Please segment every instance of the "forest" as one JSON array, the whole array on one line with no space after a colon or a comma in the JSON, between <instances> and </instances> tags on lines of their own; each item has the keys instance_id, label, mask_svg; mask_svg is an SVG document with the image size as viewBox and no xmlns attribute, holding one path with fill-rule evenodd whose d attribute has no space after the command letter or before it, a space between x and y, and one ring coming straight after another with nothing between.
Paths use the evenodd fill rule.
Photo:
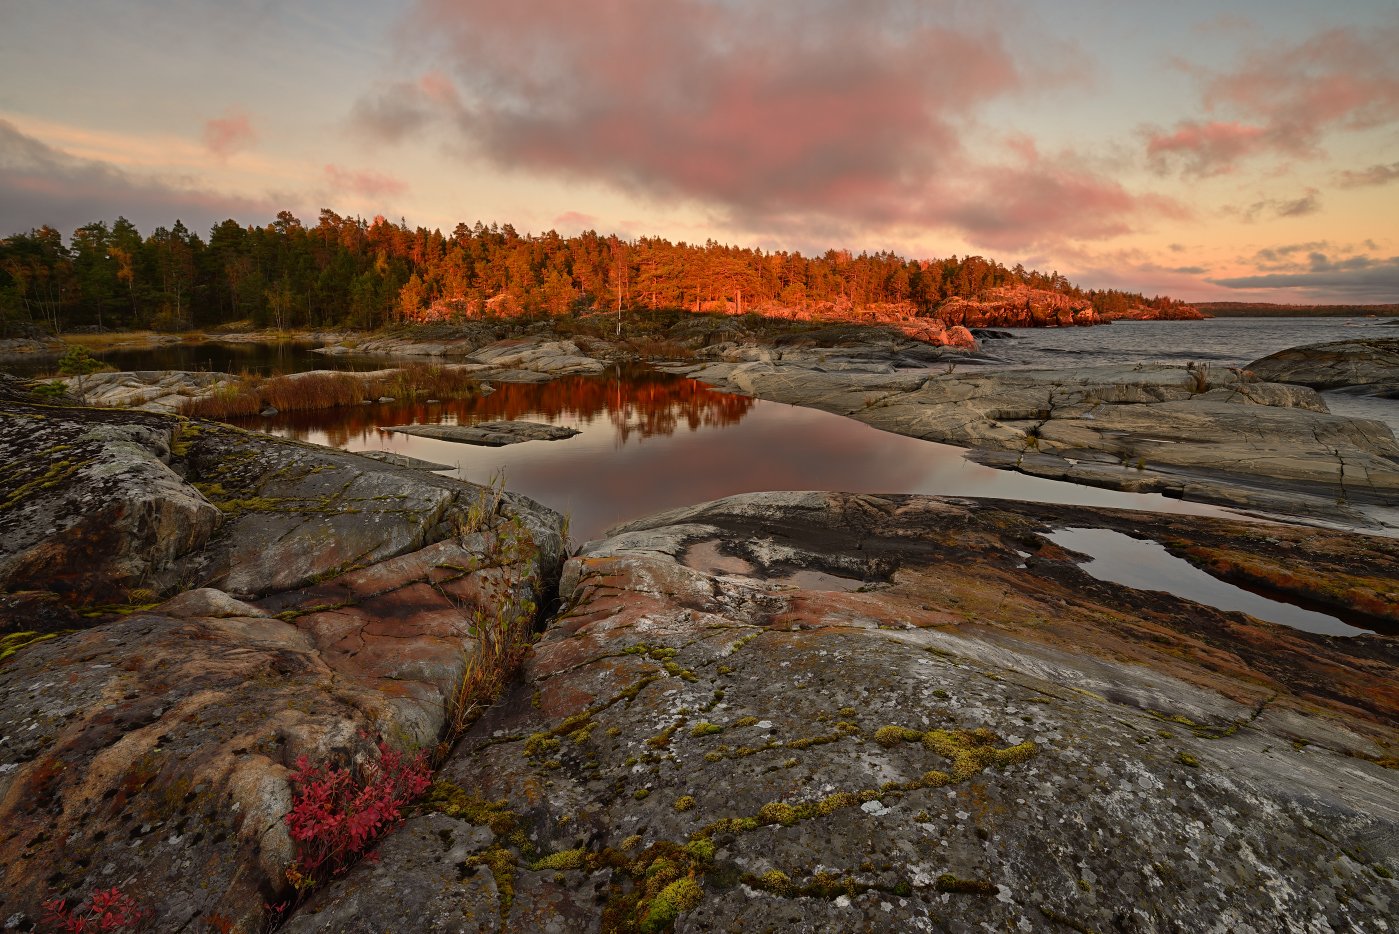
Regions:
<instances>
[{"instance_id":1,"label":"forest","mask_svg":"<svg viewBox=\"0 0 1399 934\"><path fill-rule=\"evenodd\" d=\"M206 240L179 221L144 235L126 218L88 223L66 238L50 225L0 240L0 335L94 329L148 328L175 331L239 324L253 327L374 329L397 323L493 316L558 316L619 307L744 312L775 306L803 308L823 302L856 310L876 305L908 305L919 315L931 315L949 297L975 299L989 288L1017 285L1089 300L1100 313L1120 311L1136 305L1165 309L1178 301L1113 290L1082 290L1058 273L1011 268L978 255L913 261L888 252L865 253L831 250L818 257L705 242L701 245L650 237L630 241L589 231L567 238L555 232L523 236L511 225L458 224L450 234L375 217L371 222L323 209L313 227L284 210L267 226L243 225L231 218L212 227Z\"/></svg>"}]
</instances>

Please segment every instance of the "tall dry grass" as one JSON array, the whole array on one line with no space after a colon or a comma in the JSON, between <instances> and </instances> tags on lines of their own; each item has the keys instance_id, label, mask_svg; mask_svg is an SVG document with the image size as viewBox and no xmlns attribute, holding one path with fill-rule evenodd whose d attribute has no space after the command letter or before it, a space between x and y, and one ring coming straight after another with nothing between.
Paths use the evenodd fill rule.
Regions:
<instances>
[{"instance_id":1,"label":"tall dry grass","mask_svg":"<svg viewBox=\"0 0 1399 934\"><path fill-rule=\"evenodd\" d=\"M456 398L470 395L478 389L478 381L462 371L431 364L415 363L390 372L365 375L348 372L319 371L267 378L245 374L239 382L185 403L180 414L201 418L224 420L257 415L269 406L283 412L318 410L358 404L388 396L398 401Z\"/></svg>"}]
</instances>

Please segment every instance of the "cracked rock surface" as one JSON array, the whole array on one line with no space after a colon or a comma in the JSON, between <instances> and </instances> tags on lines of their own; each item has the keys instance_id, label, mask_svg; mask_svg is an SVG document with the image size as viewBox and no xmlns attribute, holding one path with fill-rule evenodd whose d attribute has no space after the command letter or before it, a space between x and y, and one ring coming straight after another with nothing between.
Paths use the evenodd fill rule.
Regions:
<instances>
[{"instance_id":1,"label":"cracked rock surface","mask_svg":"<svg viewBox=\"0 0 1399 934\"><path fill-rule=\"evenodd\" d=\"M286 929L297 932L394 930L408 917L419 931L1011 930L1387 931L1399 904L1399 772L1395 771L1398 651L1392 635L1328 638L1093 579L1045 533L1068 524L1152 538L1201 567L1287 596L1365 604L1371 627L1393 633L1399 609L1392 541L1312 530L1092 509L925 497L793 493L744 495L637 521L567 561L560 589L565 602L512 689L472 728L442 772L425 808L366 861L303 905ZM1285 570L1252 562L1259 553L1286 554Z\"/></svg>"}]
</instances>

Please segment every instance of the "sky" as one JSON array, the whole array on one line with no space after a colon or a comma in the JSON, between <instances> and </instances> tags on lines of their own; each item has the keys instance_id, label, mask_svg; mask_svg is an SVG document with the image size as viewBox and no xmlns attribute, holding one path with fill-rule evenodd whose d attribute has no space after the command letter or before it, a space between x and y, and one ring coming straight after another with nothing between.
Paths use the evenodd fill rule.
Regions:
<instances>
[{"instance_id":1,"label":"sky","mask_svg":"<svg viewBox=\"0 0 1399 934\"><path fill-rule=\"evenodd\" d=\"M0 237L48 224L66 233L87 222L125 216L146 233L177 218L201 234L226 217L261 226L285 208L313 225L321 209L450 230L459 222L512 223L519 232L601 232L806 252L890 250L916 259L975 254L1064 274L1087 288L1124 288L1196 301L1399 302L1399 6L1391 0L1177 0L1173 4L1088 0L509 0L298 0L80 0L0 0Z\"/></svg>"}]
</instances>

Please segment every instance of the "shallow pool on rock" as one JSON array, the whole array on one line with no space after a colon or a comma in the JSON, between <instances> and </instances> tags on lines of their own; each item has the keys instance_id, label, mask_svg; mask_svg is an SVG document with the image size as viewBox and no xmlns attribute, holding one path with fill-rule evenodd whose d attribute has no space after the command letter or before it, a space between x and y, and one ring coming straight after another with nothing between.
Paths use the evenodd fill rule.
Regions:
<instances>
[{"instance_id":1,"label":"shallow pool on rock","mask_svg":"<svg viewBox=\"0 0 1399 934\"><path fill-rule=\"evenodd\" d=\"M819 490L994 497L1208 515L1230 515L1220 508L1148 495L1096 489L989 468L966 460L964 449L891 434L834 414L720 392L696 381L640 369L598 377L568 377L541 384L498 383L492 393L463 400L408 404L389 403L245 420L243 426L351 451L385 451L452 466L449 474L483 484L503 472L507 486L569 515L575 541L597 538L609 526L660 511L741 493L780 490ZM488 448L382 431L383 426L414 424L472 424L499 419L523 419L578 428L580 434L567 440L525 442L501 448Z\"/></svg>"},{"instance_id":2,"label":"shallow pool on rock","mask_svg":"<svg viewBox=\"0 0 1399 934\"><path fill-rule=\"evenodd\" d=\"M1349 624L1334 616L1270 599L1216 578L1174 555L1157 541L1138 539L1112 530L1091 528L1063 528L1046 536L1062 548L1088 555L1093 559L1081 565L1082 570L1095 578L1142 590L1157 590L1226 611L1238 611L1260 619L1315 633L1344 636L1364 635L1370 631Z\"/></svg>"}]
</instances>

